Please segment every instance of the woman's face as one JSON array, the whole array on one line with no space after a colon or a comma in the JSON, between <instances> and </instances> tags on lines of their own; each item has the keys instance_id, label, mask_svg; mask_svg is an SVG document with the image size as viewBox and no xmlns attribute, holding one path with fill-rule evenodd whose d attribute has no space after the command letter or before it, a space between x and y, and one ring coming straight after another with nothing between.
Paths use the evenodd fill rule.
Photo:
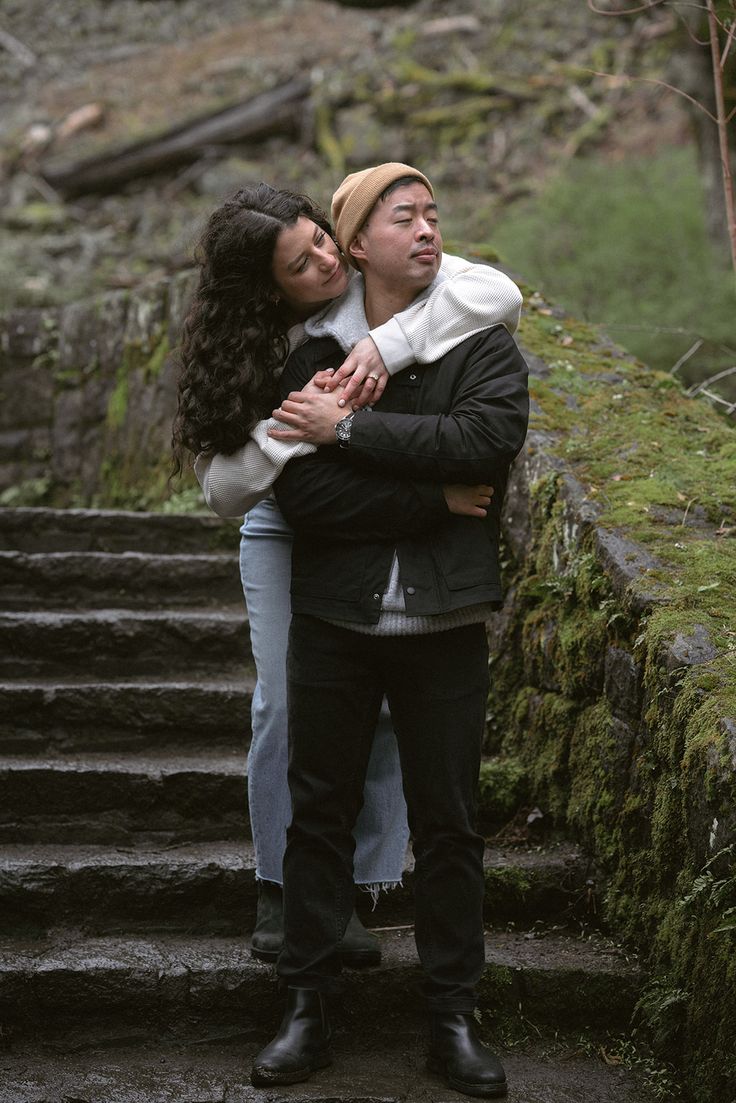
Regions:
<instances>
[{"instance_id":1,"label":"woman's face","mask_svg":"<svg viewBox=\"0 0 736 1103\"><path fill-rule=\"evenodd\" d=\"M272 274L284 302L299 318L307 318L323 305L340 295L346 289L348 281L348 266L332 238L316 224L305 216L300 216L294 225L283 229L278 236L272 262Z\"/></svg>"}]
</instances>

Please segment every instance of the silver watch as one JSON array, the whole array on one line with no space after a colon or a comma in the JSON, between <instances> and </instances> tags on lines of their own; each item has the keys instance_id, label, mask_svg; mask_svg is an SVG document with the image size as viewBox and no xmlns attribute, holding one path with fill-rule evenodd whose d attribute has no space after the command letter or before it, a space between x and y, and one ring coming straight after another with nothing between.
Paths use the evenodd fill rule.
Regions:
<instances>
[{"instance_id":1,"label":"silver watch","mask_svg":"<svg viewBox=\"0 0 736 1103\"><path fill-rule=\"evenodd\" d=\"M340 447L346 448L349 446L351 438L352 422L355 414L354 410L335 424L335 433L337 441Z\"/></svg>"}]
</instances>

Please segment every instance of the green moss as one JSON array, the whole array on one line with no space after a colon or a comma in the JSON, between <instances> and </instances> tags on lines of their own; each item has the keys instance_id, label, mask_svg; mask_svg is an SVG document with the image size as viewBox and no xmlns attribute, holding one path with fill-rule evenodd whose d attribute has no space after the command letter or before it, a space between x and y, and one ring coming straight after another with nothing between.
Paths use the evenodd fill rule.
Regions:
<instances>
[{"instance_id":1,"label":"green moss","mask_svg":"<svg viewBox=\"0 0 736 1103\"><path fill-rule=\"evenodd\" d=\"M736 796L733 751L722 717L736 717L736 568L731 531L736 527L736 437L732 426L704 401L687 397L669 375L653 372L601 342L595 331L552 311L538 296L528 294L521 343L551 368L532 388L540 410L535 420L562 469L546 475L530 488L531 541L524 560L512 565L512 602L493 661L493 722L502 755L512 755L526 767L530 797L586 842L607 877L603 919L614 933L641 950L656 985L639 1009L640 1039L651 1042L653 1059L666 1063L687 1054L687 1080L697 1101L720 1103L735 1065L736 1010L732 1000L736 929L734 866L706 864L714 848L732 842ZM571 474L597 511L597 525L615 530L650 553L652 563L631 586L634 596L657 592L641 606L614 592L601 564L593 530L581 528L561 471ZM642 710L619 697L623 720L604 695L604 661L612 645L629 653L641 672ZM709 661L672 669L672 641L705 629L715 651ZM718 1037L719 1065L704 1039Z\"/></svg>"},{"instance_id":2,"label":"green moss","mask_svg":"<svg viewBox=\"0 0 736 1103\"><path fill-rule=\"evenodd\" d=\"M530 878L523 870L517 867L510 866L503 868L493 868L485 870L486 896L492 910L494 900L502 899L504 913L513 912L515 908L520 909L531 888Z\"/></svg>"},{"instance_id":3,"label":"green moss","mask_svg":"<svg viewBox=\"0 0 736 1103\"><path fill-rule=\"evenodd\" d=\"M129 393L129 376L126 366L122 365L117 372L115 386L109 397L106 417L107 425L112 429L119 429L124 424L127 412Z\"/></svg>"},{"instance_id":4,"label":"green moss","mask_svg":"<svg viewBox=\"0 0 736 1103\"><path fill-rule=\"evenodd\" d=\"M34 507L48 504L53 488L50 478L45 476L26 480L5 488L0 495L0 506L9 508Z\"/></svg>"},{"instance_id":5,"label":"green moss","mask_svg":"<svg viewBox=\"0 0 736 1103\"><path fill-rule=\"evenodd\" d=\"M484 821L505 822L512 817L525 798L528 784L527 771L525 767L516 757L488 759L481 764L478 788L480 809Z\"/></svg>"},{"instance_id":6,"label":"green moss","mask_svg":"<svg viewBox=\"0 0 736 1103\"><path fill-rule=\"evenodd\" d=\"M322 103L317 106L315 113L315 127L317 148L326 160L336 177L339 178L345 175L345 153L339 139L334 132L332 124L332 115L328 103Z\"/></svg>"},{"instance_id":7,"label":"green moss","mask_svg":"<svg viewBox=\"0 0 736 1103\"><path fill-rule=\"evenodd\" d=\"M736 608L736 564L729 537L717 533L736 524L736 437L731 426L703 400L689 399L669 376L651 372L621 355L601 355L601 340L591 327L554 317L542 301L532 295L522 326L522 345L555 366L545 381L533 383L533 393L542 410L538 423L560 434L554 449L585 487L589 498L601 508L599 524L624 530L629 538L642 545L662 564L660 572L650 572L648 578L666 585L668 606L655 614L650 628L656 632L658 620L670 636L692 622L705 625L718 647L732 646ZM543 530L538 541L537 568L549 566L549 551L560 534ZM722 715L736 712L736 689L729 691L723 686ZM620 381L596 378L613 370ZM574 409L565 401L565 394L576 398ZM564 361L560 362L560 347L564 342Z\"/></svg>"},{"instance_id":8,"label":"green moss","mask_svg":"<svg viewBox=\"0 0 736 1103\"><path fill-rule=\"evenodd\" d=\"M164 333L159 339L147 361L144 369L146 381L151 381L159 377L170 351L170 347L168 334Z\"/></svg>"}]
</instances>

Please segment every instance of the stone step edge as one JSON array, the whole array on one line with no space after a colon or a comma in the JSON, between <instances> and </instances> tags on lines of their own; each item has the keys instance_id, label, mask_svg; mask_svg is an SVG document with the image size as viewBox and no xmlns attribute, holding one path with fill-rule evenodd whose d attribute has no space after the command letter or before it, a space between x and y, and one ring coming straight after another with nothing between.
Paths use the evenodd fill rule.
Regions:
<instances>
[{"instance_id":1,"label":"stone step edge","mask_svg":"<svg viewBox=\"0 0 736 1103\"><path fill-rule=\"evenodd\" d=\"M237 556L231 551L206 551L187 553L160 553L130 550L122 551L86 550L26 551L0 548L0 564L21 562L31 566L49 561L67 563L78 561L85 563L90 560L94 563L153 564L160 563L168 566L223 565L233 564L235 568L234 575L238 578L237 565Z\"/></svg>"},{"instance_id":2,"label":"stone step edge","mask_svg":"<svg viewBox=\"0 0 736 1103\"><path fill-rule=\"evenodd\" d=\"M163 1028L165 1035L182 1017L208 1024L216 1020L257 1026L280 1002L273 968L252 958L245 938L181 937L82 937L70 930L33 945L0 938L0 1020L4 1033L48 1036L50 1024L95 1023L95 1031L102 1020L151 1024L151 1038ZM495 930L485 935L485 965L478 986L479 1007L494 1017L523 1014L528 1020L557 1025L620 1028L630 1021L643 980L637 963L603 940L511 933ZM405 925L378 931L382 952L381 965L367 970L344 970L348 1021L375 1030L384 1019L390 1028L392 1016L417 1010L419 967L412 927Z\"/></svg>"},{"instance_id":3,"label":"stone step edge","mask_svg":"<svg viewBox=\"0 0 736 1103\"><path fill-rule=\"evenodd\" d=\"M140 977L149 976L154 982L168 976L180 980L185 969L190 981L197 976L264 977L272 973L272 967L252 958L246 938L166 936L147 938L126 936L102 937L81 936L75 931L55 931L53 937L32 942L0 937L0 1000L7 983L34 975L40 983L54 975L68 977L87 975L118 977L135 987ZM502 968L518 972L533 970L542 973L558 971L613 976L632 982L640 978L640 969L634 958L602 938L565 936L555 933L538 935L494 930L485 934L486 973ZM383 962L365 975L418 967L412 925L403 925L400 929L379 930Z\"/></svg>"},{"instance_id":4,"label":"stone step edge","mask_svg":"<svg viewBox=\"0 0 736 1103\"><path fill-rule=\"evenodd\" d=\"M250 1062L277 1022L267 1015L259 1030L212 1031L211 1037L198 1031L180 1041L151 1045L142 1029L138 1044L110 1035L88 1051L51 1052L38 1045L22 1044L3 1056L6 1086L0 1089L0 1103L20 1103L30 1099L53 1103L69 1103L71 1099L92 1103L184 1103L221 1103L227 1099L239 1103L266 1103L275 1099L272 1091L253 1089L250 1084ZM335 1064L319 1072L309 1083L292 1086L278 1096L292 1103L315 1103L316 1099L353 1103L426 1103L433 1100L462 1100L463 1096L444 1088L442 1081L426 1070L426 1024L422 1021L422 1032L388 1039L383 1047L362 1052L365 1042L355 1031L338 1031L334 1042ZM493 1049L502 1059L513 1099L529 1103L584 1099L591 1103L639 1103L643 1095L632 1076L605 1064L603 1058L571 1054L569 1045L551 1054L547 1040L525 1045L522 1051L493 1043ZM415 1023L398 1023L399 1030L414 1027Z\"/></svg>"},{"instance_id":5,"label":"stone step edge","mask_svg":"<svg viewBox=\"0 0 736 1103\"><path fill-rule=\"evenodd\" d=\"M131 622L143 625L172 622L177 623L184 622L196 626L212 622L241 625L247 625L246 609L233 604L232 608L215 606L211 608L193 610L185 607L148 610L122 606L70 611L60 610L46 611L0 610L0 626L6 635L18 627L42 630L49 627L62 628L93 623L103 626Z\"/></svg>"},{"instance_id":6,"label":"stone step edge","mask_svg":"<svg viewBox=\"0 0 736 1103\"><path fill-rule=\"evenodd\" d=\"M52 937L55 928L81 925L89 935L178 931L217 934L250 932L255 918L257 891L255 852L251 840L220 839L165 845L153 842L125 845L37 843L0 845L0 929L9 937ZM553 922L572 931L589 872L589 862L574 843L561 842L541 848L487 846L484 856L484 914L492 928L511 923L525 930ZM409 922L413 919L414 861L408 848L401 881L374 904L367 889L356 888L356 906L368 928Z\"/></svg>"},{"instance_id":7,"label":"stone step edge","mask_svg":"<svg viewBox=\"0 0 736 1103\"><path fill-rule=\"evenodd\" d=\"M19 843L0 844L0 865L3 875L0 891L9 884L14 875L25 871L58 870L68 874L83 873L89 870L134 869L164 865L192 870L198 867L240 869L252 872L255 878L255 851L251 841L223 839L206 842L191 842L158 847L149 845L124 847L99 844ZM560 842L539 848L487 846L484 855L484 868L535 871L542 869L570 869L583 866L587 860L575 843ZM405 874L411 870L413 862L408 854Z\"/></svg>"},{"instance_id":8,"label":"stone step edge","mask_svg":"<svg viewBox=\"0 0 736 1103\"><path fill-rule=\"evenodd\" d=\"M168 679L162 675L153 679L149 676L112 678L103 676L97 679L82 678L78 680L67 676L51 679L47 677L0 678L0 696L4 694L18 696L42 693L51 700L71 694L86 693L92 694L99 693L103 694L124 692L139 693L194 691L216 695L251 690L255 684L255 672L246 668L242 674L229 678L213 677L211 672L205 672L199 677L190 675L184 680L177 674Z\"/></svg>"},{"instance_id":9,"label":"stone step edge","mask_svg":"<svg viewBox=\"0 0 736 1103\"><path fill-rule=\"evenodd\" d=\"M201 773L213 776L246 777L247 750L243 748L227 749L220 747L194 752L176 747L158 753L127 751L103 753L93 752L65 755L53 753L45 757L37 753L33 755L0 755L0 772L26 774L31 772L88 774L125 775L138 778L144 776L154 779L182 774Z\"/></svg>"}]
</instances>

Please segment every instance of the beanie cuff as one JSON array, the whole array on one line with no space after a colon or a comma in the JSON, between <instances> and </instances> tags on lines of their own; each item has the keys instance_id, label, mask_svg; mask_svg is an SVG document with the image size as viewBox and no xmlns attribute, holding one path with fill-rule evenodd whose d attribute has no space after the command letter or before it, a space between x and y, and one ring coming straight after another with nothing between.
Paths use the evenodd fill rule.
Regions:
<instances>
[{"instance_id":1,"label":"beanie cuff","mask_svg":"<svg viewBox=\"0 0 736 1103\"><path fill-rule=\"evenodd\" d=\"M350 245L370 214L378 199L391 184L404 177L411 177L425 185L433 197L433 190L429 180L418 170L406 164L393 162L380 165L351 174L340 184L333 197L331 213L336 238L344 254L354 264L349 254Z\"/></svg>"}]
</instances>

